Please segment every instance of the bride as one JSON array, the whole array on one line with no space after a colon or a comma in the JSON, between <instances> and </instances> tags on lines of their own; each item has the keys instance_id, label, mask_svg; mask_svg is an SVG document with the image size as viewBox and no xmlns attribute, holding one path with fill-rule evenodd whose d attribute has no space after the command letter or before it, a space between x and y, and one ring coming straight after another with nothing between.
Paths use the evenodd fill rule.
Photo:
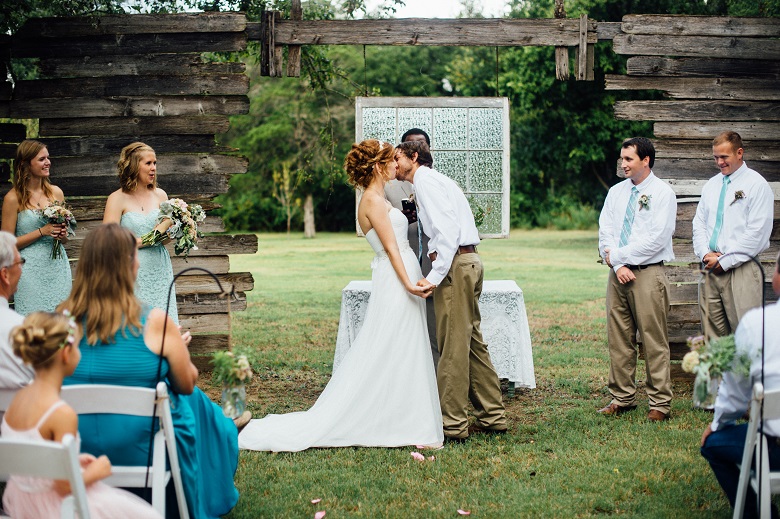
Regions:
<instances>
[{"instance_id":1,"label":"bride","mask_svg":"<svg viewBox=\"0 0 780 519\"><path fill-rule=\"evenodd\" d=\"M345 160L345 167L351 183L364 191L358 209L358 223L376 255L372 263L372 291L362 328L318 400L309 411L267 416L250 422L239 435L239 448L262 451L299 451L314 447L344 447L348 446L391 447L418 445L436 448L443 443L442 418L426 323L424 297L428 293L414 284L422 277L419 265L406 237L408 222L400 210L393 208L384 196L384 183L395 178L397 166L392 145L375 140L366 140L353 145Z\"/></svg>"}]
</instances>

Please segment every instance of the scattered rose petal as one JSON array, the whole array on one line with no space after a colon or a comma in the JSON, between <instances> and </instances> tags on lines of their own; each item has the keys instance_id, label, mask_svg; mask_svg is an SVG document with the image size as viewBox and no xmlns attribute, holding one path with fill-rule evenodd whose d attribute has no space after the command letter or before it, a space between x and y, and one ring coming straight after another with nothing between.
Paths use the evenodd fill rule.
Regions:
<instances>
[{"instance_id":1,"label":"scattered rose petal","mask_svg":"<svg viewBox=\"0 0 780 519\"><path fill-rule=\"evenodd\" d=\"M430 461L435 461L435 456L431 456L427 459Z\"/></svg>"},{"instance_id":2,"label":"scattered rose petal","mask_svg":"<svg viewBox=\"0 0 780 519\"><path fill-rule=\"evenodd\" d=\"M320 498L315 498L317 499L312 499L311 502L312 504L316 504L320 502L321 502L322 499Z\"/></svg>"},{"instance_id":3,"label":"scattered rose petal","mask_svg":"<svg viewBox=\"0 0 780 519\"><path fill-rule=\"evenodd\" d=\"M416 452L411 452L411 456L416 460L420 461L424 461L425 460L425 456L415 451Z\"/></svg>"},{"instance_id":4,"label":"scattered rose petal","mask_svg":"<svg viewBox=\"0 0 780 519\"><path fill-rule=\"evenodd\" d=\"M470 515L471 512L466 510L460 509L457 510L457 511L459 515Z\"/></svg>"},{"instance_id":5,"label":"scattered rose petal","mask_svg":"<svg viewBox=\"0 0 780 519\"><path fill-rule=\"evenodd\" d=\"M326 511L319 511L314 514L314 519L321 519L325 517L326 513Z\"/></svg>"}]
</instances>

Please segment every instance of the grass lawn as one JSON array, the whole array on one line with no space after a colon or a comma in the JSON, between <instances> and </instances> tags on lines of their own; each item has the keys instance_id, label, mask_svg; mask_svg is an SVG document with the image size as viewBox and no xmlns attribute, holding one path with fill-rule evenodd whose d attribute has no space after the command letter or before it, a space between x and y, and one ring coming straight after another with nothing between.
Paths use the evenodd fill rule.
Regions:
<instances>
[{"instance_id":1,"label":"grass lawn","mask_svg":"<svg viewBox=\"0 0 780 519\"><path fill-rule=\"evenodd\" d=\"M597 234L593 231L514 231L509 240L488 240L479 245L487 279L514 279L523 290L532 336L537 389L519 391L513 399L506 399L510 433L500 438L472 437L466 444L451 446L435 453L435 461L417 462L409 455L413 448L384 449L372 448L314 449L299 453L242 452L236 479L242 497L229 518L284 517L312 517L317 510L326 510L328 519L339 517L458 517L457 509L469 510L472 517L582 517L612 515L631 517L728 517L731 511L697 445L711 415L691 408L689 383L676 384L671 421L658 424L647 421L647 401L642 391L637 410L617 418L600 417L595 411L610 401L607 389L608 363L604 302L607 268L596 263ZM304 240L301 235L261 234L257 255L231 257L233 271L252 271L256 282L246 310L233 316L234 349L249 356L256 374L248 390L251 410L255 416L308 409L330 378L342 289L352 279L370 279L371 252L365 241L352 235L319 233L315 240ZM200 384L217 400L219 391L203 379ZM638 377L644 379L644 365L640 363ZM316 506L309 501L322 498Z\"/></svg>"}]
</instances>

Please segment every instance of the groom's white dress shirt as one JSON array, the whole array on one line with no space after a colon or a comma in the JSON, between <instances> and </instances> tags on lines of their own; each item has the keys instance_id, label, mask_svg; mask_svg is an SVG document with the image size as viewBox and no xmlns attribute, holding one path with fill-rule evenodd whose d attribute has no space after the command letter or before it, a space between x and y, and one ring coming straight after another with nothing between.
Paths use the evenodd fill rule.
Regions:
<instances>
[{"instance_id":1,"label":"groom's white dress shirt","mask_svg":"<svg viewBox=\"0 0 780 519\"><path fill-rule=\"evenodd\" d=\"M11 329L23 323L24 317L10 309L8 300L0 295L0 388L20 388L30 383L34 376L34 372L30 367L26 366L20 358L13 354L10 338Z\"/></svg>"},{"instance_id":2,"label":"groom's white dress shirt","mask_svg":"<svg viewBox=\"0 0 780 519\"><path fill-rule=\"evenodd\" d=\"M737 328L735 338L738 352L748 352L751 360L750 377L744 377L731 372L724 373L718 392L711 429L715 431L743 417L749 408L752 396L752 384L761 381L762 313L760 307L751 310L744 315ZM780 388L780 301L766 306L765 325L764 387L766 391ZM767 420L764 426L767 433L772 436L780 437L780 420Z\"/></svg>"},{"instance_id":3,"label":"groom's white dress shirt","mask_svg":"<svg viewBox=\"0 0 780 519\"><path fill-rule=\"evenodd\" d=\"M414 175L415 198L418 203L418 218L422 221L423 231L429 238L428 248L430 253L436 252L437 256L426 279L434 285L439 285L448 273L459 246L480 244L479 235L469 203L460 187L450 178L426 166L419 166Z\"/></svg>"},{"instance_id":4,"label":"groom's white dress shirt","mask_svg":"<svg viewBox=\"0 0 780 519\"><path fill-rule=\"evenodd\" d=\"M662 261L667 262L674 259L672 237L676 223L676 196L671 187L652 172L637 186L639 200L646 195L648 199L648 207L639 206L638 201L628 242L624 247L619 247L621 232L627 205L631 197L631 191L634 185L629 178L612 187L608 193L599 220L599 252L602 258L606 258L605 248L609 248L610 260L616 273L623 265L648 265Z\"/></svg>"},{"instance_id":5,"label":"groom's white dress shirt","mask_svg":"<svg viewBox=\"0 0 780 519\"><path fill-rule=\"evenodd\" d=\"M738 252L755 257L768 248L773 223L774 203L774 195L767 181L757 172L751 169L743 162L742 166L730 175L730 181L725 194L721 229L718 235L718 247L723 254ZM710 179L704 186L693 222L693 245L696 256L701 259L710 252L709 243L716 223L717 213L724 176L719 173ZM748 261L748 256L734 254L721 258L719 262L723 270L730 270ZM742 196L737 198L736 193L741 191Z\"/></svg>"}]
</instances>

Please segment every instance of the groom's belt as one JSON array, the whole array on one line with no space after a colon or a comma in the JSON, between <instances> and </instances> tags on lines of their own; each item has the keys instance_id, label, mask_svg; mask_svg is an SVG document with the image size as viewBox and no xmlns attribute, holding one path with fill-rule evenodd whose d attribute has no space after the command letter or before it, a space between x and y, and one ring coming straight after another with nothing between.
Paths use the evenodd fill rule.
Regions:
<instances>
[{"instance_id":1,"label":"groom's belt","mask_svg":"<svg viewBox=\"0 0 780 519\"><path fill-rule=\"evenodd\" d=\"M655 263L643 265L624 265L633 271L636 270L641 270L654 266L663 266L665 262L661 261Z\"/></svg>"},{"instance_id":2,"label":"groom's belt","mask_svg":"<svg viewBox=\"0 0 780 519\"><path fill-rule=\"evenodd\" d=\"M472 253L476 253L476 245L462 245L464 246L459 246L457 252L456 250L456 255L463 254ZM437 255L436 251L429 254L430 261L436 261Z\"/></svg>"}]
</instances>

